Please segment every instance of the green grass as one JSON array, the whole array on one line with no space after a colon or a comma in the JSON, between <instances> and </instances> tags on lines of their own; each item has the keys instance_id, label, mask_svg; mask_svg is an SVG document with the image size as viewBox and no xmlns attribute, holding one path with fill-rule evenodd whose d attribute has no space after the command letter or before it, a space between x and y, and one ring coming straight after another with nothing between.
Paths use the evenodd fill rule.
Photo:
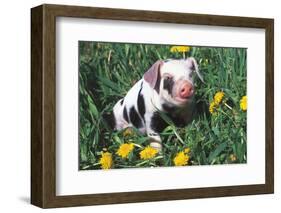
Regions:
<instances>
[{"instance_id":1,"label":"green grass","mask_svg":"<svg viewBox=\"0 0 281 213\"><path fill-rule=\"evenodd\" d=\"M174 53L170 52L171 45L163 45L127 44L86 42L80 41L79 46L79 116L80 127L79 132L80 141L79 166L80 170L89 169L101 169L100 163L101 153L105 151L112 153L113 163L113 168L129 168L167 166L174 166L173 160L177 153L188 147L190 149L188 165L204 165L238 163L246 163L246 113L240 109L240 99L246 95L246 49L236 48L191 47L189 52L183 53ZM103 113L110 112L117 101L125 96L127 92L151 65L158 59L177 58L184 58L194 56L199 65L200 71L204 78L205 83L201 83L197 78L195 83L196 89L196 103L199 110L198 114L192 122L184 128L178 128L171 124L161 134L163 145L163 151L151 159L147 160L140 159L140 151L149 144L147 137L134 130L131 135L124 136L123 131L113 132L106 126L101 117ZM126 160L115 154L120 145L129 142L135 143L134 148ZM221 90L225 93L222 103L217 107L214 114L209 114L209 106L215 94Z\"/></svg>"}]
</instances>

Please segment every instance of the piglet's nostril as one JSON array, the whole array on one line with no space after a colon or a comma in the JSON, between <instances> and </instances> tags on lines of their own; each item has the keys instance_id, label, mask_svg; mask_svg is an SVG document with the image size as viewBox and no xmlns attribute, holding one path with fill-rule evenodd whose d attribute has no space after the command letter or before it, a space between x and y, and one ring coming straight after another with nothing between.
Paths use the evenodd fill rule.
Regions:
<instances>
[{"instance_id":1,"label":"piglet's nostril","mask_svg":"<svg viewBox=\"0 0 281 213\"><path fill-rule=\"evenodd\" d=\"M181 98L187 98L193 95L193 90L194 92L193 86L188 84L184 84L181 88L180 90L180 94L179 94Z\"/></svg>"}]
</instances>

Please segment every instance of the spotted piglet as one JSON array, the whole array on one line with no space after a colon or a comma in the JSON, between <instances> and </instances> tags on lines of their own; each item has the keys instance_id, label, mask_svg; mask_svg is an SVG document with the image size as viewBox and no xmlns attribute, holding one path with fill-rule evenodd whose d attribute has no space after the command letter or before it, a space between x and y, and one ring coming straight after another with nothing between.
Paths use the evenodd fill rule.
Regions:
<instances>
[{"instance_id":1,"label":"spotted piglet","mask_svg":"<svg viewBox=\"0 0 281 213\"><path fill-rule=\"evenodd\" d=\"M192 120L194 109L194 95L195 91L193 78L195 73L203 82L203 79L199 72L197 62L193 57L185 59L177 60L170 59L166 60L159 60L155 62L149 70L145 72L143 78L138 81L128 92L125 97L119 100L115 105L113 109L113 118L111 124L115 130L121 130L125 128L133 126L145 134L150 138L150 145L156 149L161 150L162 146L160 134L168 124L161 118L161 112L165 113L177 126L185 126Z\"/></svg>"}]
</instances>

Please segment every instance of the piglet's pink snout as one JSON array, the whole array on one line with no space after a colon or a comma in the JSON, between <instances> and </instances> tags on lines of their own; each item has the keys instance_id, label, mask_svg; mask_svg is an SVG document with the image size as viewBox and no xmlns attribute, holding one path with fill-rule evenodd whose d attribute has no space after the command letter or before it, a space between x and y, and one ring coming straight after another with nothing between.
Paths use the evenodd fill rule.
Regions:
<instances>
[{"instance_id":1,"label":"piglet's pink snout","mask_svg":"<svg viewBox=\"0 0 281 213\"><path fill-rule=\"evenodd\" d=\"M194 93L194 88L192 84L188 82L184 82L180 85L179 90L179 97L185 99L183 98L188 98L192 96Z\"/></svg>"}]
</instances>

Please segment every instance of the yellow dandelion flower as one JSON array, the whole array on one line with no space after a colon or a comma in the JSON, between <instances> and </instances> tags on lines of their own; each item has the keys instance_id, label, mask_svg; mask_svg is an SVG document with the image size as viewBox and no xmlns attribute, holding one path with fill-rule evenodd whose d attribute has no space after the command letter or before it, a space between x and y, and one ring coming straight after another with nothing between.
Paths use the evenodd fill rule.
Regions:
<instances>
[{"instance_id":1,"label":"yellow dandelion flower","mask_svg":"<svg viewBox=\"0 0 281 213\"><path fill-rule=\"evenodd\" d=\"M240 106L241 110L246 111L247 109L247 96L243 96L240 101Z\"/></svg>"},{"instance_id":2,"label":"yellow dandelion flower","mask_svg":"<svg viewBox=\"0 0 281 213\"><path fill-rule=\"evenodd\" d=\"M189 157L189 156L182 151L178 153L177 153L176 157L173 159L174 165L177 166L183 166L188 165Z\"/></svg>"},{"instance_id":3,"label":"yellow dandelion flower","mask_svg":"<svg viewBox=\"0 0 281 213\"><path fill-rule=\"evenodd\" d=\"M183 152L187 154L190 153L190 148L186 148L183 150L185 151Z\"/></svg>"},{"instance_id":4,"label":"yellow dandelion flower","mask_svg":"<svg viewBox=\"0 0 281 213\"><path fill-rule=\"evenodd\" d=\"M102 152L102 157L100 159L99 163L101 164L101 168L104 169L108 169L112 168L113 165L112 154L108 152Z\"/></svg>"},{"instance_id":5,"label":"yellow dandelion flower","mask_svg":"<svg viewBox=\"0 0 281 213\"><path fill-rule=\"evenodd\" d=\"M232 162L236 161L237 159L237 157L233 154L232 153L229 157Z\"/></svg>"},{"instance_id":6,"label":"yellow dandelion flower","mask_svg":"<svg viewBox=\"0 0 281 213\"><path fill-rule=\"evenodd\" d=\"M170 48L170 52L174 53L175 52L189 52L191 48L188 46L173 46Z\"/></svg>"},{"instance_id":7,"label":"yellow dandelion flower","mask_svg":"<svg viewBox=\"0 0 281 213\"><path fill-rule=\"evenodd\" d=\"M148 146L140 152L140 158L146 160L146 159L150 159L154 157L155 157L155 156L158 152L159 151L155 149L150 146Z\"/></svg>"},{"instance_id":8,"label":"yellow dandelion flower","mask_svg":"<svg viewBox=\"0 0 281 213\"><path fill-rule=\"evenodd\" d=\"M215 110L217 105L216 104L215 102L211 102L209 107L209 111L211 114L215 114Z\"/></svg>"},{"instance_id":9,"label":"yellow dandelion flower","mask_svg":"<svg viewBox=\"0 0 281 213\"><path fill-rule=\"evenodd\" d=\"M123 133L124 138L125 137L128 136L132 136L134 133L132 129L133 128L129 128L125 129L125 131Z\"/></svg>"},{"instance_id":10,"label":"yellow dandelion flower","mask_svg":"<svg viewBox=\"0 0 281 213\"><path fill-rule=\"evenodd\" d=\"M123 158L127 158L130 153L134 148L134 145L131 143L125 143L121 145L120 146L117 152L115 153L117 154L121 157Z\"/></svg>"},{"instance_id":11,"label":"yellow dandelion flower","mask_svg":"<svg viewBox=\"0 0 281 213\"><path fill-rule=\"evenodd\" d=\"M214 101L216 105L219 105L221 102L224 96L224 92L217 92L214 97Z\"/></svg>"}]
</instances>

